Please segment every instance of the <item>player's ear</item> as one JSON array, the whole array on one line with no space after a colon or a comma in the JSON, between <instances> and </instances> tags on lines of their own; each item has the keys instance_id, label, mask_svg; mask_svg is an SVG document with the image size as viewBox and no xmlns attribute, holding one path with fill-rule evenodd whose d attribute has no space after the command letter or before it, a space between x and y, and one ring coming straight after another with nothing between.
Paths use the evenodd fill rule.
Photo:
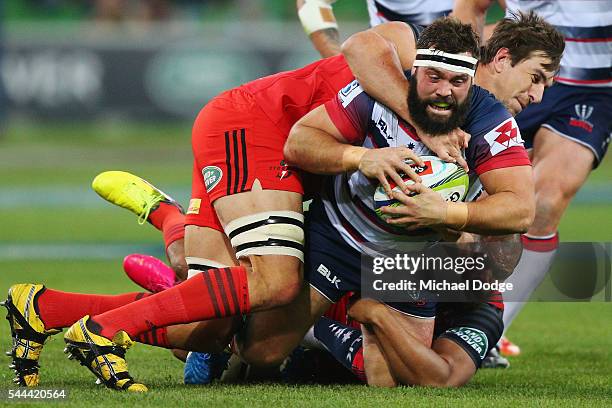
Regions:
<instances>
[{"instance_id":1,"label":"player's ear","mask_svg":"<svg viewBox=\"0 0 612 408\"><path fill-rule=\"evenodd\" d=\"M492 62L494 68L497 73L500 73L512 66L512 60L510 52L508 48L502 47L496 53L494 57Z\"/></svg>"}]
</instances>

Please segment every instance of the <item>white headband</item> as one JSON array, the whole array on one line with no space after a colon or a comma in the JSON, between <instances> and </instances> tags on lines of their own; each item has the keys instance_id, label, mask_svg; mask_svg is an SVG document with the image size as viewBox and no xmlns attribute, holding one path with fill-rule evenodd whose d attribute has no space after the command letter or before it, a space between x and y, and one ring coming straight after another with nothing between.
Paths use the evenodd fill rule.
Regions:
<instances>
[{"instance_id":1,"label":"white headband","mask_svg":"<svg viewBox=\"0 0 612 408\"><path fill-rule=\"evenodd\" d=\"M435 49L417 49L416 56L413 66L421 66L439 68L455 72L466 74L474 77L475 72L478 61L477 59L469 56L443 52Z\"/></svg>"}]
</instances>

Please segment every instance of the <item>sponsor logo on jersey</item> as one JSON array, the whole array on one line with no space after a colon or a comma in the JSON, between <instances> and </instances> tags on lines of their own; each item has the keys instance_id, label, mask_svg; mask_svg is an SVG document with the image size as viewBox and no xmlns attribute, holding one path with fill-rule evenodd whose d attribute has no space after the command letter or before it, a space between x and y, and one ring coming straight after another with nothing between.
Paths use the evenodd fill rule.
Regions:
<instances>
[{"instance_id":1,"label":"sponsor logo on jersey","mask_svg":"<svg viewBox=\"0 0 612 408\"><path fill-rule=\"evenodd\" d=\"M388 127L386 122L381 118L377 121L376 125L377 127L380 131L382 135L388 139L392 139L393 138L392 136L388 134Z\"/></svg>"},{"instance_id":2,"label":"sponsor logo on jersey","mask_svg":"<svg viewBox=\"0 0 612 408\"><path fill-rule=\"evenodd\" d=\"M514 118L510 118L487 133L484 137L490 146L491 155L493 156L509 148L516 146L523 146L523 141L520 132Z\"/></svg>"},{"instance_id":3,"label":"sponsor logo on jersey","mask_svg":"<svg viewBox=\"0 0 612 408\"><path fill-rule=\"evenodd\" d=\"M188 209L186 214L199 214L201 203L201 199L196 198L192 198L190 201Z\"/></svg>"},{"instance_id":4,"label":"sponsor logo on jersey","mask_svg":"<svg viewBox=\"0 0 612 408\"><path fill-rule=\"evenodd\" d=\"M446 331L446 333L451 333L458 337L466 343L471 347L477 352L481 359L484 359L488 351L488 339L484 332L478 329L467 327L460 327L456 328L452 328Z\"/></svg>"},{"instance_id":5,"label":"sponsor logo on jersey","mask_svg":"<svg viewBox=\"0 0 612 408\"><path fill-rule=\"evenodd\" d=\"M216 166L208 166L202 169L202 173L204 180L206 191L209 192L221 181L223 174L222 170Z\"/></svg>"},{"instance_id":6,"label":"sponsor logo on jersey","mask_svg":"<svg viewBox=\"0 0 612 408\"><path fill-rule=\"evenodd\" d=\"M581 104L575 104L575 110L577 117L571 117L569 123L570 126L578 127L583 129L590 133L592 132L594 124L588 121L593 112L594 107L589 105Z\"/></svg>"},{"instance_id":7,"label":"sponsor logo on jersey","mask_svg":"<svg viewBox=\"0 0 612 408\"><path fill-rule=\"evenodd\" d=\"M281 160L278 166L270 166L270 170L276 173L275 177L279 178L280 180L285 179L293 175L293 171L292 171L290 166L283 160Z\"/></svg>"},{"instance_id":8,"label":"sponsor logo on jersey","mask_svg":"<svg viewBox=\"0 0 612 408\"><path fill-rule=\"evenodd\" d=\"M339 99L343 107L346 108L355 97L360 94L363 90L356 79L349 84L340 90L338 94Z\"/></svg>"},{"instance_id":9,"label":"sponsor logo on jersey","mask_svg":"<svg viewBox=\"0 0 612 408\"><path fill-rule=\"evenodd\" d=\"M419 166L415 164L410 164L410 167L418 174L416 175L423 176L433 174L433 171L431 161L424 161L424 165L423 166ZM398 186L397 185L394 181L389 181L390 186L391 190ZM410 178L406 176L402 178L405 180L410 180Z\"/></svg>"},{"instance_id":10,"label":"sponsor logo on jersey","mask_svg":"<svg viewBox=\"0 0 612 408\"><path fill-rule=\"evenodd\" d=\"M333 275L332 274L330 270L324 265L322 264L321 263L317 269L317 273L318 272L323 276L332 284L338 289L339 289L339 284L341 281L337 276Z\"/></svg>"}]
</instances>

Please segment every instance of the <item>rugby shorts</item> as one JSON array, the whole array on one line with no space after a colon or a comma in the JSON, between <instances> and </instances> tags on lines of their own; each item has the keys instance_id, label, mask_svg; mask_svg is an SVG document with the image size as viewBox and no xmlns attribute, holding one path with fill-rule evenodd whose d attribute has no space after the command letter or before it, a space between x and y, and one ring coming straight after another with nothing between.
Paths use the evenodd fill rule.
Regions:
<instances>
[{"instance_id":1,"label":"rugby shorts","mask_svg":"<svg viewBox=\"0 0 612 408\"><path fill-rule=\"evenodd\" d=\"M186 225L197 225L223 231L212 205L216 199L250 190L255 180L259 180L263 189L280 190L304 194L301 179L296 169L286 165L283 159L283 148L288 135L282 132L272 123L254 100L251 94L240 89L232 89L221 94L209 102L201 111L195 121L192 134L192 146L194 161L192 180L192 195L186 218Z\"/></svg>"},{"instance_id":2,"label":"rugby shorts","mask_svg":"<svg viewBox=\"0 0 612 408\"><path fill-rule=\"evenodd\" d=\"M612 105L612 88L599 88L579 86L570 86L557 83L545 91L542 103L530 105L515 118L525 141L525 148L533 147L533 138L540 127L546 128L561 136L569 139L590 149L595 156L594 168L598 166L606 153L612 133L612 116L610 112Z\"/></svg>"},{"instance_id":3,"label":"rugby shorts","mask_svg":"<svg viewBox=\"0 0 612 408\"><path fill-rule=\"evenodd\" d=\"M338 302L347 292L361 292L361 254L347 243L343 239L330 222L326 214L320 199L314 199L306 216L306 244L304 274L304 279L323 296L333 303ZM389 307L403 314L419 318L434 318L436 311L436 302L416 301L414 302L385 302Z\"/></svg>"},{"instance_id":4,"label":"rugby shorts","mask_svg":"<svg viewBox=\"0 0 612 408\"><path fill-rule=\"evenodd\" d=\"M487 302L479 303L461 303L439 302L437 306L437 311L434 332L434 338L446 338L456 343L469 354L478 369L487 354L497 343L501 337L504 329L503 318L503 309Z\"/></svg>"}]
</instances>

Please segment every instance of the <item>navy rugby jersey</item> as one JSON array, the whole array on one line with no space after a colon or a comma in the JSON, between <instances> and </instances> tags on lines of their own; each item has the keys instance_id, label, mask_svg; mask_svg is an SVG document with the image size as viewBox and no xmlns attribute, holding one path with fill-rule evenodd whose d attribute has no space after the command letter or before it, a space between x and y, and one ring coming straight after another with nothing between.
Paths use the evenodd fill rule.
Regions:
<instances>
[{"instance_id":1,"label":"navy rugby jersey","mask_svg":"<svg viewBox=\"0 0 612 408\"><path fill-rule=\"evenodd\" d=\"M327 178L325 191L322 197L328 217L347 243L359 251L368 252L364 244L368 242L383 245L390 249L403 242L418 242L439 240L439 236L431 232L424 236L422 231L416 233L392 226L379 219L374 212L373 194L379 181L366 178L359 170ZM491 170L508 167L530 165L517 124L505 107L484 89L474 85L472 95L471 108L462 129L472 136L464 155L470 168L470 190L465 201L476 199L480 189L477 176ZM331 119L346 140L351 144L374 148L407 146L421 156L434 154L421 142L414 128L400 118L387 107L377 102L363 91L356 79L340 91L336 97L326 103L325 107Z\"/></svg>"}]
</instances>

